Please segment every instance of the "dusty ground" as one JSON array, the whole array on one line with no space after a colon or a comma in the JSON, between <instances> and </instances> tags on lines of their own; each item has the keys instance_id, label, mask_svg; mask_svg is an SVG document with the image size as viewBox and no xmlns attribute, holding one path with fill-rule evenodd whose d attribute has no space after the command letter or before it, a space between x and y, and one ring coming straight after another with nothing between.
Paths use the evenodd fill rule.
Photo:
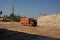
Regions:
<instances>
[{"instance_id":1,"label":"dusty ground","mask_svg":"<svg viewBox=\"0 0 60 40\"><path fill-rule=\"evenodd\" d=\"M50 37L59 38L60 38L60 27L54 26L56 27L50 26L41 26L37 27L39 26L35 27L31 27L25 26L21 26L19 22L8 22L10 23L6 22L0 22L0 28L3 28L16 31L21 32L32 34L41 35Z\"/></svg>"},{"instance_id":2,"label":"dusty ground","mask_svg":"<svg viewBox=\"0 0 60 40\"><path fill-rule=\"evenodd\" d=\"M30 34L21 32L9 30L7 29L0 29L0 40L60 40L60 39L49 37L38 35Z\"/></svg>"}]
</instances>

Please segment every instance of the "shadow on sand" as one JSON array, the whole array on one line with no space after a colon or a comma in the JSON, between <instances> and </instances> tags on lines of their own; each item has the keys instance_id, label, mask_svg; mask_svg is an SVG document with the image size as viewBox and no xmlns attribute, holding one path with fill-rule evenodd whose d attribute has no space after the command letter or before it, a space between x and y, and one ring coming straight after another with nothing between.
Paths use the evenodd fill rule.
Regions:
<instances>
[{"instance_id":1,"label":"shadow on sand","mask_svg":"<svg viewBox=\"0 0 60 40\"><path fill-rule=\"evenodd\" d=\"M19 32L6 29L0 29L0 40L58 40L60 39L46 37L42 36L41 36L30 34Z\"/></svg>"}]
</instances>

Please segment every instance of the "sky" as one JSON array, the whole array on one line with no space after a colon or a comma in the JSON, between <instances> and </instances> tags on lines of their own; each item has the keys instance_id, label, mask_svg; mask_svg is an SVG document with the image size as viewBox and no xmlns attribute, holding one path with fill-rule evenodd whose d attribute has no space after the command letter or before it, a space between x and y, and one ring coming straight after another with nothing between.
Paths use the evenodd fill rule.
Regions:
<instances>
[{"instance_id":1,"label":"sky","mask_svg":"<svg viewBox=\"0 0 60 40\"><path fill-rule=\"evenodd\" d=\"M35 18L41 15L41 14L45 14L45 13L49 14L56 13L60 13L60 0L0 0L0 12L2 10L3 11L3 15L10 15L12 12L12 6L14 3L14 14L17 15L21 15L22 16Z\"/></svg>"}]
</instances>

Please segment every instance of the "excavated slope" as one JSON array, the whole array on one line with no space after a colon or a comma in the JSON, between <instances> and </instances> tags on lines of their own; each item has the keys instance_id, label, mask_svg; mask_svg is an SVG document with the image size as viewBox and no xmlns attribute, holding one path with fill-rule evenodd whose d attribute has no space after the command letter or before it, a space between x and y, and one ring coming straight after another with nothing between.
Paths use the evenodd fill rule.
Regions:
<instances>
[{"instance_id":1,"label":"excavated slope","mask_svg":"<svg viewBox=\"0 0 60 40\"><path fill-rule=\"evenodd\" d=\"M41 16L37 18L37 25L40 26L42 25L47 26L60 26L60 14L50 14L52 15Z\"/></svg>"}]
</instances>

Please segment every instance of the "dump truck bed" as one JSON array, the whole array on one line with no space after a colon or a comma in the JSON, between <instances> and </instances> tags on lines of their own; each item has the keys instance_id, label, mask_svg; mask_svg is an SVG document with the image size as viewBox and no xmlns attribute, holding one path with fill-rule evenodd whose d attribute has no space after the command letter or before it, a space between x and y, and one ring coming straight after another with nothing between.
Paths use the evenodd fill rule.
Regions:
<instances>
[{"instance_id":1,"label":"dump truck bed","mask_svg":"<svg viewBox=\"0 0 60 40\"><path fill-rule=\"evenodd\" d=\"M20 23L29 23L29 18L21 18Z\"/></svg>"}]
</instances>

